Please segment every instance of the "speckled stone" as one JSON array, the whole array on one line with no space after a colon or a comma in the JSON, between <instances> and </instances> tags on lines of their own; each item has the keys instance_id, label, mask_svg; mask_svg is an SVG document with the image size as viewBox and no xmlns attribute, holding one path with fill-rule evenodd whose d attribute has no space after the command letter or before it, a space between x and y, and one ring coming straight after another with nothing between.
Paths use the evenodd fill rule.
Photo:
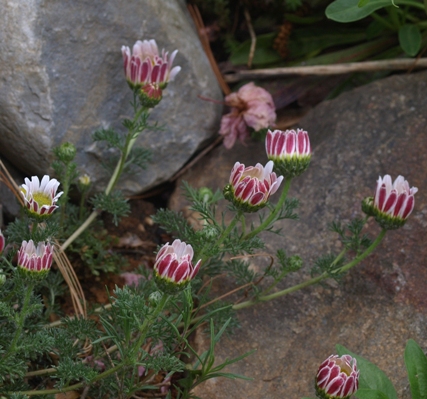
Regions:
<instances>
[{"instance_id":1,"label":"speckled stone","mask_svg":"<svg viewBox=\"0 0 427 399\"><path fill-rule=\"evenodd\" d=\"M298 125L309 132L313 148L312 164L306 173L292 183L290 196L300 199L299 221L281 221L282 236L264 233L263 238L271 252L283 247L289 255L300 254L304 261L303 271L290 275L280 289L308 279L311 266L318 256L330 252L339 253L341 246L336 234L328 230L328 223L339 220L345 222L362 215L360 204L364 197L373 195L378 176L388 174L394 178L401 174L414 186L419 188L414 211L404 228L389 232L373 254L346 275L340 285L331 280L322 286L313 286L276 300L239 311L238 317L242 327L233 336L224 338L218 347L217 361L237 356L255 348L256 353L229 367L227 371L252 377L253 381L214 379L197 388L195 393L205 399L224 399L228 398L263 399L314 397L313 380L318 366L326 357L335 352L334 346L338 343L367 358L384 370L396 387L399 398L409 398L410 394L403 358L405 343L410 338L414 339L427 351L427 298L425 294L427 277L427 113L427 72L417 74L394 76L343 94L334 100L322 103L309 113ZM197 187L222 188L228 181L230 170L236 160L248 165L267 161L263 143L253 143L245 147L237 144L230 152L220 146L182 178ZM178 211L186 206L177 192L171 200L171 206ZM380 230L372 220L365 230L375 236ZM201 347L207 344L207 339L201 332L197 339ZM259 261L253 267L260 267Z\"/></svg>"}]
</instances>

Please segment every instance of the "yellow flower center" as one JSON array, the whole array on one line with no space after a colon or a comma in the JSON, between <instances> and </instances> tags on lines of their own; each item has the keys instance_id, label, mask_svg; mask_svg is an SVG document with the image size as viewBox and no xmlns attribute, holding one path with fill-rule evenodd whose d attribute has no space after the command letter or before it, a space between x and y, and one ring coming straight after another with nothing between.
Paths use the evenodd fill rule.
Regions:
<instances>
[{"instance_id":1,"label":"yellow flower center","mask_svg":"<svg viewBox=\"0 0 427 399\"><path fill-rule=\"evenodd\" d=\"M50 196L42 192L37 192L33 194L33 198L38 204L41 207L45 205L49 205L48 206L52 205L52 200Z\"/></svg>"}]
</instances>

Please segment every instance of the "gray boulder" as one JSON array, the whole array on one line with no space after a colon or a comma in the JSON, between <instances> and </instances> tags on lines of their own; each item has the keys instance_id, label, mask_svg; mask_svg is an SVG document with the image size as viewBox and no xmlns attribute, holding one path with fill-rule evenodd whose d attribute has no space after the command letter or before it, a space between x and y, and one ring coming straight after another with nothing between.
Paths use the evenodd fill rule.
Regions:
<instances>
[{"instance_id":1,"label":"gray boulder","mask_svg":"<svg viewBox=\"0 0 427 399\"><path fill-rule=\"evenodd\" d=\"M427 332L426 326L427 312L425 286L427 275L426 227L427 223L427 96L427 72L410 75L393 76L347 93L334 100L321 103L299 122L299 126L309 132L313 147L313 158L309 169L292 183L290 196L300 199L299 221L283 220L277 226L283 228L283 236L264 234L263 238L270 253L282 248L290 255L301 254L305 265L301 272L292 274L280 285L282 289L309 279L310 266L319 255L331 252L338 253L343 249L336 234L328 230L328 223L339 220L346 222L362 214L360 205L363 198L372 195L379 175L390 174L394 178L401 174L420 191L415 195L415 209L404 227L388 233L375 252L347 274L339 286L333 279L322 286L312 286L286 296L239 311L237 315L242 327L217 345L216 360L220 362L256 349L255 353L224 370L254 378L250 381L213 379L198 387L195 393L205 399L245 398L264 399L314 397L313 381L318 367L324 359L335 352L335 344L339 343L370 360L384 370L396 387L399 398L410 398L410 393L403 356L406 341L412 337L426 352ZM230 170L236 160L249 165L267 162L263 143L252 143L247 148L237 144L230 152L220 147L181 178L196 187L206 186L221 189L228 181ZM185 210L186 205L178 191L170 201L174 210ZM217 290L222 293L235 287L225 279L218 284ZM207 336L201 331L195 341L202 349L207 347ZM261 262L248 258L254 269L265 268L269 261ZM372 220L366 230L375 237L380 230Z\"/></svg>"},{"instance_id":2,"label":"gray boulder","mask_svg":"<svg viewBox=\"0 0 427 399\"><path fill-rule=\"evenodd\" d=\"M132 0L82 1L78 2L0 0L0 155L29 175L50 173L51 149L66 141L74 143L78 150L77 161L81 172L90 175L97 190L103 190L109 178L100 164L112 155L100 145L93 145L91 133L101 127L113 127L119 130L123 129L121 122L124 117L132 117L130 103L132 94L125 81L122 64L121 45L132 47L137 39L155 39L160 49L179 50L174 64L183 68L164 93L164 100L153 110L151 121L158 121L164 130L152 132L147 131L139 138L136 145L148 148L153 152L153 159L147 171L126 176L119 186L128 194L137 193L167 180L208 140L217 133L222 109L220 105L198 99L199 95L219 100L223 97L182 1L176 0Z\"/></svg>"}]
</instances>

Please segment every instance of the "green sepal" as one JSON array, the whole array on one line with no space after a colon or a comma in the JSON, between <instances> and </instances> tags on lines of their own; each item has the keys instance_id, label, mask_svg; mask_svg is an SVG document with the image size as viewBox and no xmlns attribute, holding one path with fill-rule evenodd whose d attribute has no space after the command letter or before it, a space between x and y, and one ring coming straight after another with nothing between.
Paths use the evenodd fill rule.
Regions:
<instances>
[{"instance_id":1,"label":"green sepal","mask_svg":"<svg viewBox=\"0 0 427 399\"><path fill-rule=\"evenodd\" d=\"M35 281L39 282L45 279L50 269L45 269L40 271L30 270L27 269L18 265L17 270L17 271L21 277L25 280L30 281Z\"/></svg>"},{"instance_id":2,"label":"green sepal","mask_svg":"<svg viewBox=\"0 0 427 399\"><path fill-rule=\"evenodd\" d=\"M281 158L275 157L270 157L268 158L274 162L274 168L279 174L289 178L293 178L298 176L302 174L309 166L311 159L311 155L307 156L294 156Z\"/></svg>"},{"instance_id":3,"label":"green sepal","mask_svg":"<svg viewBox=\"0 0 427 399\"><path fill-rule=\"evenodd\" d=\"M227 184L224 188L223 192L225 199L233 203L234 206L239 210L246 213L253 213L258 211L266 206L267 202L264 202L255 206L248 203L240 200L235 197L233 188L231 184Z\"/></svg>"},{"instance_id":4,"label":"green sepal","mask_svg":"<svg viewBox=\"0 0 427 399\"><path fill-rule=\"evenodd\" d=\"M373 197L366 197L362 202L362 211L369 216L373 216L382 229L388 230L392 230L397 229L401 227L406 223L406 219L398 217L392 216L379 210L379 209L374 206L374 201Z\"/></svg>"},{"instance_id":5,"label":"green sepal","mask_svg":"<svg viewBox=\"0 0 427 399\"><path fill-rule=\"evenodd\" d=\"M154 274L154 279L157 286L159 290L166 294L173 295L175 295L183 290L187 287L190 282L190 280L186 280L181 283L178 284L164 277L159 276L155 271Z\"/></svg>"}]
</instances>

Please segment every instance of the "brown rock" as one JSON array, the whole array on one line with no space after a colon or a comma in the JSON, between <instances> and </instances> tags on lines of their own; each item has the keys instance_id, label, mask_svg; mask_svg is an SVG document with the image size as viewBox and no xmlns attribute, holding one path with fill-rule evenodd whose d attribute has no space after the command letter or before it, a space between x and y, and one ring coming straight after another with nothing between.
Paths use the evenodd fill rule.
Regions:
<instances>
[{"instance_id":1,"label":"brown rock","mask_svg":"<svg viewBox=\"0 0 427 399\"><path fill-rule=\"evenodd\" d=\"M411 186L419 187L414 211L404 228L390 232L372 255L345 276L340 286L331 281L323 286L313 286L284 297L240 311L238 317L242 327L231 336L223 339L217 347L217 361L238 356L254 348L258 352L225 370L254 378L252 382L221 379L211 380L196 389L195 394L206 399L244 398L259 399L314 397L313 380L318 366L326 357L335 352L335 344L339 343L370 360L383 369L396 387L399 398L410 398L403 356L406 340L415 339L423 349L427 348L425 321L427 315L426 282L427 170L427 72L410 75L393 76L347 93L334 100L320 104L301 121L299 126L309 132L314 150L311 166L307 172L293 182L289 195L300 199L299 221L281 220L282 236L264 233L263 238L272 254L281 247L290 255L301 254L305 265L302 272L291 275L279 288L284 288L309 278L310 267L319 255L341 250L337 235L328 230L328 224L338 220L345 221L362 216L360 202L364 197L373 195L378 175L406 176ZM236 160L247 164L266 163L263 143L253 143L245 147L237 145L230 151L219 147L182 178L197 187L222 188L227 182L231 168ZM171 207L179 211L186 205L177 193L171 200ZM374 222L370 222L367 231L374 236L380 231Z\"/></svg>"}]
</instances>

